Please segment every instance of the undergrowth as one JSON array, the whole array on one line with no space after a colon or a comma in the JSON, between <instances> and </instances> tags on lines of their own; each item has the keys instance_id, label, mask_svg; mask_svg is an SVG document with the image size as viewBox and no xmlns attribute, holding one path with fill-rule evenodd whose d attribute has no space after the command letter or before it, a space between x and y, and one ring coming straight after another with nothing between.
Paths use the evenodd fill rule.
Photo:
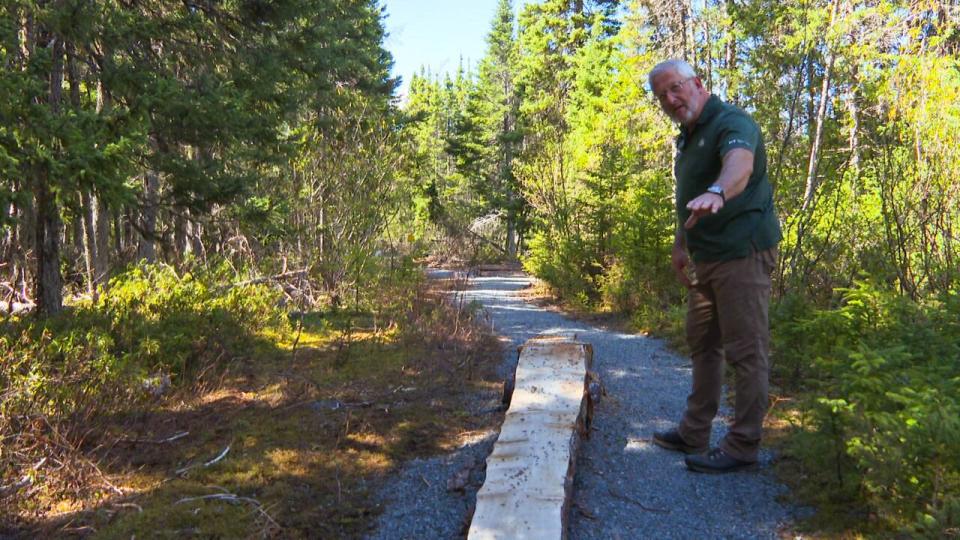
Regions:
<instances>
[{"instance_id":1,"label":"undergrowth","mask_svg":"<svg viewBox=\"0 0 960 540\"><path fill-rule=\"evenodd\" d=\"M834 309L816 309L794 298L781 302L775 313L776 378L798 395L786 417L791 425L782 467L786 478L794 484L799 500L819 507L812 525L831 530L847 530L863 534L939 538L960 535L960 317L960 299L955 294L918 303L870 282L858 282L853 288L843 290L840 304Z\"/></svg>"},{"instance_id":2,"label":"undergrowth","mask_svg":"<svg viewBox=\"0 0 960 540\"><path fill-rule=\"evenodd\" d=\"M165 266L136 267L114 279L96 302L80 302L59 318L45 321L9 320L4 323L0 352L0 438L0 534L28 537L224 537L343 538L362 536L380 510L372 496L386 475L408 458L450 450L472 431L489 428L499 420L495 414L476 415L469 396L481 391L496 396L500 388L492 367L500 360L499 347L481 310L458 294L438 290L410 262L365 277L369 285L352 295L350 305L286 315L274 288L268 285L228 286L240 277L225 268L194 268L184 273Z\"/></svg>"},{"instance_id":3,"label":"undergrowth","mask_svg":"<svg viewBox=\"0 0 960 540\"><path fill-rule=\"evenodd\" d=\"M811 519L799 525L804 531L849 536L960 537L960 297L955 293L917 301L866 280L839 291L835 308L818 308L811 300L794 296L781 297L771 307L772 334L771 379L776 404L769 422L770 434L782 448L777 473L793 488L794 502L818 509ZM582 317L613 309L629 313L634 327L668 339L676 349L684 350L683 302L649 292L628 270L617 266L598 280L601 297L592 300L584 293L585 273L567 263L550 265L543 252L527 261L527 268L541 274L562 306ZM668 290L661 283L650 290Z\"/></svg>"},{"instance_id":4,"label":"undergrowth","mask_svg":"<svg viewBox=\"0 0 960 540\"><path fill-rule=\"evenodd\" d=\"M4 442L0 454L0 510L6 524L17 524L56 509L71 508L70 501L95 500L121 492L96 466L93 449L110 442L107 426L115 422L116 415L142 412L174 386L211 387L229 365L240 360L263 340L258 335L264 331L287 332L287 322L276 308L275 294L262 284L222 289L217 286L228 275L224 268L197 268L181 274L167 265L135 267L113 279L96 301L82 301L55 319L16 319L4 321L0 341L0 436Z\"/></svg>"}]
</instances>

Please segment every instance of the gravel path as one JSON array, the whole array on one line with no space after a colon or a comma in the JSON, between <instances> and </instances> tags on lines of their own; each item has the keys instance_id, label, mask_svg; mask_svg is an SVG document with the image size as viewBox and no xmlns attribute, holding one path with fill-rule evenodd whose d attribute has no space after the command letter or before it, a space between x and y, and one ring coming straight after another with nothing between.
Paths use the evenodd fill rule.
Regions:
<instances>
[{"instance_id":1,"label":"gravel path","mask_svg":"<svg viewBox=\"0 0 960 540\"><path fill-rule=\"evenodd\" d=\"M535 335L574 331L580 340L593 344L595 368L608 392L594 410L592 436L581 445L574 485L574 505L570 512L569 535L570 540L590 539L677 538L777 538L777 531L791 519L791 511L776 501L784 489L770 476L770 452L761 452L761 472L709 475L687 472L681 454L662 449L650 443L651 432L672 426L682 414L691 376L688 360L673 353L659 339L605 331L523 302L515 294L530 283L529 278L520 276L472 278L467 297L481 301L490 314L497 332L511 340L502 367L504 376L516 367L516 347ZM409 462L379 496L385 510L369 539L441 539L462 537L467 529L477 490L482 483L485 460L497 435L492 432L469 443L452 455ZM466 490L448 491L449 479L470 472ZM718 441L726 429L723 416L732 412L724 407L714 425L713 442ZM497 404L494 396L484 396L487 404L478 406L479 414Z\"/></svg>"}]
</instances>

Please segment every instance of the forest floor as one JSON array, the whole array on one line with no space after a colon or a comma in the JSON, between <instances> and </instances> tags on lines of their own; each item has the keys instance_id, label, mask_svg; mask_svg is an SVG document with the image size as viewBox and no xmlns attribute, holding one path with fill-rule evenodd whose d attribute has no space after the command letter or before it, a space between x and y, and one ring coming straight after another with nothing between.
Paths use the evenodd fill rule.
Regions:
<instances>
[{"instance_id":1,"label":"forest floor","mask_svg":"<svg viewBox=\"0 0 960 540\"><path fill-rule=\"evenodd\" d=\"M781 538L789 533L796 509L780 500L787 490L772 477L775 454L768 448L762 451L760 472L726 475L706 475L687 471L682 456L651 444L652 432L674 426L682 412L690 381L689 359L673 350L665 340L615 329L620 324L603 316L583 319L530 303L531 277L521 274L482 274L471 279L465 297L482 305L497 333L509 339L510 350L536 335L571 334L593 346L594 366L606 393L595 407L591 433L583 442L578 456L567 533L572 540L628 538ZM469 483L461 493L436 488L464 466L471 467L477 444L463 446L447 456L413 461L405 465L384 494L385 509L370 540L434 538L459 538L463 523L469 523L471 503L483 479ZM724 404L714 426L714 441L722 438L732 409ZM516 353L504 355L503 367L515 367Z\"/></svg>"},{"instance_id":2,"label":"forest floor","mask_svg":"<svg viewBox=\"0 0 960 540\"><path fill-rule=\"evenodd\" d=\"M299 339L252 351L246 360L225 372L217 387L197 394L186 390L163 398L151 411L117 418L111 425L112 444L91 452L113 494L98 501L36 501L32 516L10 532L12 537L175 538L247 538L251 537L326 538L358 537L366 532L379 511L371 497L395 468L411 459L447 452L472 432L494 428L501 415L468 415L464 401L475 389L501 388L492 368L501 359L501 343L487 331L437 332L421 340L401 339L391 330L376 329L372 318L353 314L348 329L316 316L306 316ZM445 294L434 287L432 301Z\"/></svg>"},{"instance_id":3,"label":"forest floor","mask_svg":"<svg viewBox=\"0 0 960 540\"><path fill-rule=\"evenodd\" d=\"M358 538L383 529L384 492L415 458L441 459L463 448L466 441L497 430L503 414L471 414L477 393L497 393L503 380L502 363L511 345L550 328L572 327L595 343L610 395L599 409L599 434L584 447L595 455L581 458L573 538L592 538L598 517L611 517L606 532L623 534L616 524L677 527L673 517L655 514L655 522L637 521L635 503L650 493L619 485L614 490L603 479L611 463L619 470L673 470L676 459L655 450L648 455L644 435L669 410L687 383L684 361L666 348L666 343L636 335L622 316L573 311L524 279L478 278L474 286L489 290L506 287L490 296L481 291L458 296L465 284L448 280L431 280L431 290L422 301L449 309L420 340L378 327L370 314L342 313L304 316L301 334L267 342L225 371L216 386L166 394L150 411L118 416L109 425L111 443L90 451L102 474L102 482L112 491L98 500L35 500L31 516L14 529L0 527L0 538ZM706 497L713 489L769 492L766 479L760 491L751 476L735 476L734 483L710 478L705 489L682 471L670 472L660 482L679 482L689 499ZM705 529L700 532L751 536L799 536L774 503L763 528ZM484 304L488 322L450 333L450 322L480 309L471 299ZM777 414L769 415L767 445L775 449L789 426ZM659 372L662 379L642 390L626 380L647 371ZM414 475L421 491L436 491L446 477ZM647 405L640 400L661 393L654 417L638 422ZM809 538L843 537L806 530L801 535ZM454 494L439 488L440 497L463 499L463 490ZM778 460L766 458L767 466L783 469Z\"/></svg>"}]
</instances>

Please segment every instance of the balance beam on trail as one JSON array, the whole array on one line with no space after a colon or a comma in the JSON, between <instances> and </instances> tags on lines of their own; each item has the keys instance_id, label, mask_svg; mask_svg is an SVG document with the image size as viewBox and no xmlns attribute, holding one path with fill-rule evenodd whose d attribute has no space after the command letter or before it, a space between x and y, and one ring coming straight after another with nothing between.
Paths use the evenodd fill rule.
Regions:
<instances>
[{"instance_id":1,"label":"balance beam on trail","mask_svg":"<svg viewBox=\"0 0 960 540\"><path fill-rule=\"evenodd\" d=\"M498 438L487 462L485 482L477 494L477 503L468 534L469 540L504 539L560 539L566 537L566 520L571 495L576 453L581 437L588 429L592 405L589 394L589 371L592 366L592 346L569 337L538 336L521 346L512 396L504 395L510 404Z\"/></svg>"}]
</instances>

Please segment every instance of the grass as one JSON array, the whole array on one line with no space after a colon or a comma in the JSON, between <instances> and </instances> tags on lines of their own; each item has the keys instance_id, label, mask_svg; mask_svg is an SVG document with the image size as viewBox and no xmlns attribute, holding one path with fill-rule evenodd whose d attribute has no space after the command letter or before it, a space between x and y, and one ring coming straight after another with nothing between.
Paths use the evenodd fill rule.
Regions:
<instances>
[{"instance_id":1,"label":"grass","mask_svg":"<svg viewBox=\"0 0 960 540\"><path fill-rule=\"evenodd\" d=\"M356 538L368 531L381 510L372 497L387 476L406 460L450 451L473 432L492 428L501 420L497 414L478 416L468 413L466 400L478 391L496 395L500 388L493 371L501 356L497 339L468 324L457 335L437 331L443 324L426 333L402 334L395 329L375 329L368 314L305 315L299 336L273 336L244 360L230 365L214 389L196 393L186 388L164 398L149 410L115 415L87 454L115 489L95 490L91 497L76 499L53 492L39 494L29 509L21 508L19 533L30 537L157 538L203 537L208 538L282 537L287 538ZM439 303L441 297L435 290L425 301ZM449 313L436 319L449 320Z\"/></svg>"}]
</instances>

